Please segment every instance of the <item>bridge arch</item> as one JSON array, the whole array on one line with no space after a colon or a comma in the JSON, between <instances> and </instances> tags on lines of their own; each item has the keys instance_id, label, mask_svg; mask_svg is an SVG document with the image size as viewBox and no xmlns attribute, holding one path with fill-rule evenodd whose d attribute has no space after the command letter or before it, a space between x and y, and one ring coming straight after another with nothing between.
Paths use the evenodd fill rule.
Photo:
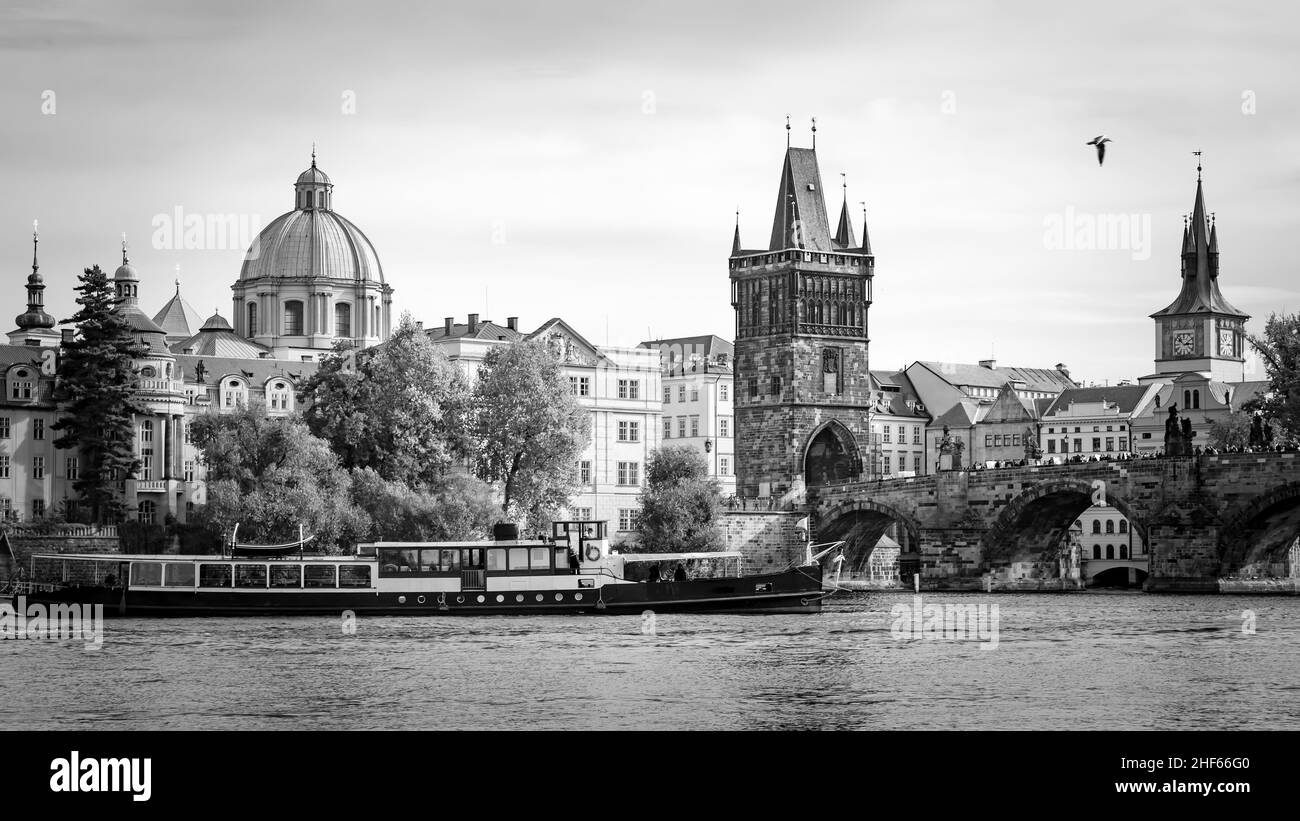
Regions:
<instances>
[{"instance_id":1,"label":"bridge arch","mask_svg":"<svg viewBox=\"0 0 1300 821\"><path fill-rule=\"evenodd\" d=\"M805 487L816 487L840 483L854 479L861 473L862 465L861 451L853 434L841 421L832 419L813 429L805 444L802 464Z\"/></svg>"},{"instance_id":2,"label":"bridge arch","mask_svg":"<svg viewBox=\"0 0 1300 821\"><path fill-rule=\"evenodd\" d=\"M1300 481L1293 481L1276 486L1226 512L1220 532L1220 576L1227 576L1246 573L1258 575L1270 575L1268 565L1285 563L1287 550L1300 533Z\"/></svg>"},{"instance_id":3,"label":"bridge arch","mask_svg":"<svg viewBox=\"0 0 1300 821\"><path fill-rule=\"evenodd\" d=\"M901 510L889 504L869 499L857 499L839 503L823 513L818 513L816 537L819 542L844 540L848 543L845 552L845 571L859 572L866 566L872 551L893 525L897 524L906 535L902 542L911 545L914 551L919 543L919 527L914 518Z\"/></svg>"},{"instance_id":4,"label":"bridge arch","mask_svg":"<svg viewBox=\"0 0 1300 821\"><path fill-rule=\"evenodd\" d=\"M1005 506L989 528L983 540L982 559L987 567L1027 561L1041 562L1045 565L1057 565L1060 545L1070 526L1084 511L1093 506L1094 486L1090 480L1060 476L1037 483L1022 492ZM1146 541L1147 529L1144 517L1126 499L1119 495L1108 485L1105 490L1105 504L1119 511L1128 521L1134 532ZM1085 539L1097 540L1090 534L1085 534Z\"/></svg>"}]
</instances>

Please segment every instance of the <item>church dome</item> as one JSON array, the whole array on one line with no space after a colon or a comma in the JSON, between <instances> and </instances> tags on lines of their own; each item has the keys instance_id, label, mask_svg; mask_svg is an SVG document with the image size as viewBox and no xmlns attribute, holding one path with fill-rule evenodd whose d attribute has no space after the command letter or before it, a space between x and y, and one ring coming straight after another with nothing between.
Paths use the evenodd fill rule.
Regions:
<instances>
[{"instance_id":1,"label":"church dome","mask_svg":"<svg viewBox=\"0 0 1300 821\"><path fill-rule=\"evenodd\" d=\"M384 283L383 272L373 245L357 226L332 210L333 185L326 174L317 167L313 156L311 167L299 175L295 187L295 209L278 217L264 228L247 251L240 276L243 281L265 278L319 278Z\"/></svg>"}]
</instances>

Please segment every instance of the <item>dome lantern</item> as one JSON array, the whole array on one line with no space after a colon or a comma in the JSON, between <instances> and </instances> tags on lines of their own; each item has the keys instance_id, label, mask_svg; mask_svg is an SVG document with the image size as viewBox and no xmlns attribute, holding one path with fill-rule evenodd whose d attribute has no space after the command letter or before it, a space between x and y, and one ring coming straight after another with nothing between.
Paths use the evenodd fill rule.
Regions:
<instances>
[{"instance_id":1,"label":"dome lantern","mask_svg":"<svg viewBox=\"0 0 1300 821\"><path fill-rule=\"evenodd\" d=\"M295 210L329 210L332 206L332 190L333 186L327 174L317 167L315 149L313 145L311 167L300 174L295 183Z\"/></svg>"}]
</instances>

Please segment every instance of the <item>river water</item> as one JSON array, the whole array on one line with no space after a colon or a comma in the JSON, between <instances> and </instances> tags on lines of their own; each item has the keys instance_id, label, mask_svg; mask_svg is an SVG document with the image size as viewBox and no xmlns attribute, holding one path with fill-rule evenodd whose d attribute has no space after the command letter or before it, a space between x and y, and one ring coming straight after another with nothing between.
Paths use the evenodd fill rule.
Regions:
<instances>
[{"instance_id":1,"label":"river water","mask_svg":"<svg viewBox=\"0 0 1300 821\"><path fill-rule=\"evenodd\" d=\"M339 619L322 618L108 620L101 648L89 651L81 641L0 640L0 727L7 729L1119 729L1300 729L1300 597L1160 596L1128 592L1057 594L924 594L923 605L997 604L997 646L980 636L925 638L908 634L911 593L837 593L819 616L657 615L653 628L641 616L587 617L374 618L358 620L351 635Z\"/></svg>"}]
</instances>

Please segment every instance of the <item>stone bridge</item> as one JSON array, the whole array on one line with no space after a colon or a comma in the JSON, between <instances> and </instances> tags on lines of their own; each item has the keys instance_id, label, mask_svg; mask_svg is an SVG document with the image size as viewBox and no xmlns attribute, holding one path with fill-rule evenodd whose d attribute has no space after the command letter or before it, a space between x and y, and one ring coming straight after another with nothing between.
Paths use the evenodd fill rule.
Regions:
<instances>
[{"instance_id":1,"label":"stone bridge","mask_svg":"<svg viewBox=\"0 0 1300 821\"><path fill-rule=\"evenodd\" d=\"M1119 510L1145 540L1150 556L1147 591L1219 591L1219 579L1251 575L1271 563L1286 562L1286 551L1300 532L1300 453L1245 453L1205 456L943 472L926 476L810 489L807 501L817 542L846 539L852 551L870 551L891 525L897 522L920 562L921 585L929 589L977 589L986 574L1008 574L1013 566L1038 565L1046 576L1054 576L1067 528L1096 500Z\"/></svg>"}]
</instances>

